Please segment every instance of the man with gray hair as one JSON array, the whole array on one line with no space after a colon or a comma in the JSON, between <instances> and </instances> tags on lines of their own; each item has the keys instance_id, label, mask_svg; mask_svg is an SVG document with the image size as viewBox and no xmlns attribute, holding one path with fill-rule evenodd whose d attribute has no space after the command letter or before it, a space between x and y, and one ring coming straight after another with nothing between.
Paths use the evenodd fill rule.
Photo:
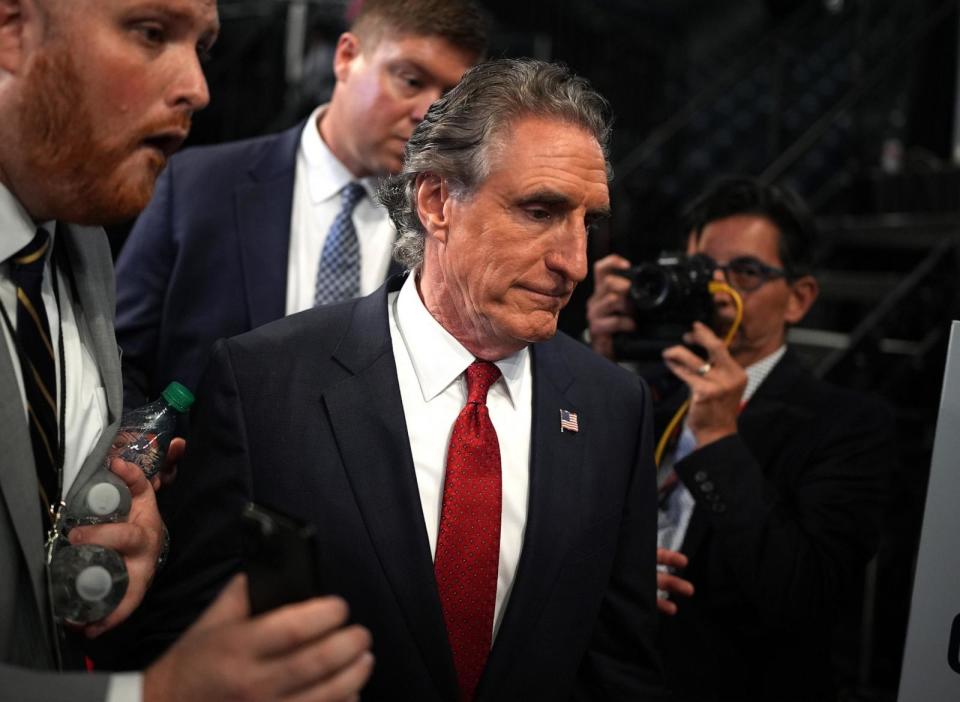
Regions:
<instances>
[{"instance_id":1,"label":"man with gray hair","mask_svg":"<svg viewBox=\"0 0 960 702\"><path fill-rule=\"evenodd\" d=\"M320 588L345 597L355 620L371 630L377 663L363 699L470 700L647 700L662 696L659 665L652 643L655 614L655 489L648 393L641 381L556 331L557 315L586 273L586 238L591 224L608 213L607 104L587 83L562 67L530 60L499 60L477 66L431 108L408 142L404 170L384 187L383 198L402 234L397 254L410 270L367 297L289 317L219 344L203 381L187 463L175 487L182 504L170 528L182 549L161 577L181 588L214 572L214 582L240 566L240 546L235 516L248 500L274 505L317 526Z\"/></svg>"}]
</instances>

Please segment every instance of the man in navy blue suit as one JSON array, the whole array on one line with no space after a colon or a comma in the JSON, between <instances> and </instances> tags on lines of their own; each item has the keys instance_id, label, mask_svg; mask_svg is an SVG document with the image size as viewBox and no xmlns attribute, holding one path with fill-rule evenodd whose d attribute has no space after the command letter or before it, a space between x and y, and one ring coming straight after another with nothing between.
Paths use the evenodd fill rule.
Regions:
<instances>
[{"instance_id":1,"label":"man in navy blue suit","mask_svg":"<svg viewBox=\"0 0 960 702\"><path fill-rule=\"evenodd\" d=\"M201 386L185 463L171 490L170 537L177 545L144 613L157 619L135 635L141 652L171 637L241 564L240 511L249 500L277 507L317 526L320 590L345 597L354 619L371 630L376 666L362 697L368 700L660 700L663 688L654 644L656 499L649 392L642 381L557 331L557 315L587 271L586 240L591 224L608 213L607 160L608 106L586 83L559 66L534 61L500 60L478 65L432 107L409 141L403 172L383 188L382 196L400 232L396 254L409 270L367 297L304 311L217 344Z\"/></svg>"},{"instance_id":2,"label":"man in navy blue suit","mask_svg":"<svg viewBox=\"0 0 960 702\"><path fill-rule=\"evenodd\" d=\"M154 198L137 222L118 260L117 337L123 352L124 406L137 406L156 395L173 379L195 388L214 342L310 307L373 292L395 268L390 261L395 232L385 211L373 201L378 178L400 170L405 143L431 103L456 84L465 70L484 55L486 40L484 21L472 0L366 0L350 31L339 37L333 62L336 84L330 103L317 108L305 123L276 135L205 148L190 149L173 159L159 180Z\"/></svg>"}]
</instances>

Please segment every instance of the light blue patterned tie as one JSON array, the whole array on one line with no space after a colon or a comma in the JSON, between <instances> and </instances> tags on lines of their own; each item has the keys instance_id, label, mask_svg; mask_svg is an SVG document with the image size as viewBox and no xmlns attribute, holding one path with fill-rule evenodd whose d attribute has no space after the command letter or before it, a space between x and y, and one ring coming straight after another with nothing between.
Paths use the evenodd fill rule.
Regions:
<instances>
[{"instance_id":1,"label":"light blue patterned tie","mask_svg":"<svg viewBox=\"0 0 960 702\"><path fill-rule=\"evenodd\" d=\"M360 295L360 248L352 217L353 211L365 192L363 186L356 182L350 182L341 191L341 209L331 226L324 244L315 284L314 306L320 306L354 298Z\"/></svg>"}]
</instances>

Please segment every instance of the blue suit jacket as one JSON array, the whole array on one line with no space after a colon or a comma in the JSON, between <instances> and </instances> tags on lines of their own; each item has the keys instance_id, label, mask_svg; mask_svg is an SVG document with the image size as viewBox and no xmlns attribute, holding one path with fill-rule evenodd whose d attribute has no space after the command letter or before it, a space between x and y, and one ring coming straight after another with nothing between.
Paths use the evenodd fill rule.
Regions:
<instances>
[{"instance_id":1,"label":"blue suit jacket","mask_svg":"<svg viewBox=\"0 0 960 702\"><path fill-rule=\"evenodd\" d=\"M255 328L285 315L289 236L297 152L304 123L278 134L220 145L189 149L172 158L159 180L153 199L135 225L117 261L117 338L122 351L125 407L137 406L158 395L170 380L177 380L195 390L214 342Z\"/></svg>"},{"instance_id":2,"label":"blue suit jacket","mask_svg":"<svg viewBox=\"0 0 960 702\"><path fill-rule=\"evenodd\" d=\"M322 590L344 596L354 619L371 629L377 663L363 699L456 700L456 679L436 587L389 333L385 285L378 293L350 303L308 310L217 345L193 415L193 437L176 482L164 493L172 541L178 545L140 611L153 619L134 633L135 651L144 652L170 641L240 564L239 514L248 499L275 506L317 525ZM659 700L662 688L653 639L655 624L655 488L649 396L641 381L560 334L551 341L533 346L533 402L528 519L515 581L478 693L477 700ZM560 409L579 413L579 433L560 432Z\"/></svg>"}]
</instances>

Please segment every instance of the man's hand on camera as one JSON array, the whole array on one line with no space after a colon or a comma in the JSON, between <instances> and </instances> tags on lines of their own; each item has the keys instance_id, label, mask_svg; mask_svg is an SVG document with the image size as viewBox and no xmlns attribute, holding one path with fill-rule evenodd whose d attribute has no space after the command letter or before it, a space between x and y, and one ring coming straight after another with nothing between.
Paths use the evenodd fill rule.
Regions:
<instances>
[{"instance_id":1,"label":"man's hand on camera","mask_svg":"<svg viewBox=\"0 0 960 702\"><path fill-rule=\"evenodd\" d=\"M587 302L587 317L592 348L598 353L614 361L613 334L620 332L631 332L637 328L630 310L629 300L630 280L613 272L630 269L630 261L612 253L594 263L594 290Z\"/></svg>"},{"instance_id":2,"label":"man's hand on camera","mask_svg":"<svg viewBox=\"0 0 960 702\"><path fill-rule=\"evenodd\" d=\"M721 339L703 323L695 322L691 331L684 335L684 342L702 347L708 353L705 360L683 345L677 345L663 351L663 357L670 370L690 388L690 405L685 422L694 435L698 448L736 432L739 407L747 379L745 371L732 357Z\"/></svg>"}]
</instances>

